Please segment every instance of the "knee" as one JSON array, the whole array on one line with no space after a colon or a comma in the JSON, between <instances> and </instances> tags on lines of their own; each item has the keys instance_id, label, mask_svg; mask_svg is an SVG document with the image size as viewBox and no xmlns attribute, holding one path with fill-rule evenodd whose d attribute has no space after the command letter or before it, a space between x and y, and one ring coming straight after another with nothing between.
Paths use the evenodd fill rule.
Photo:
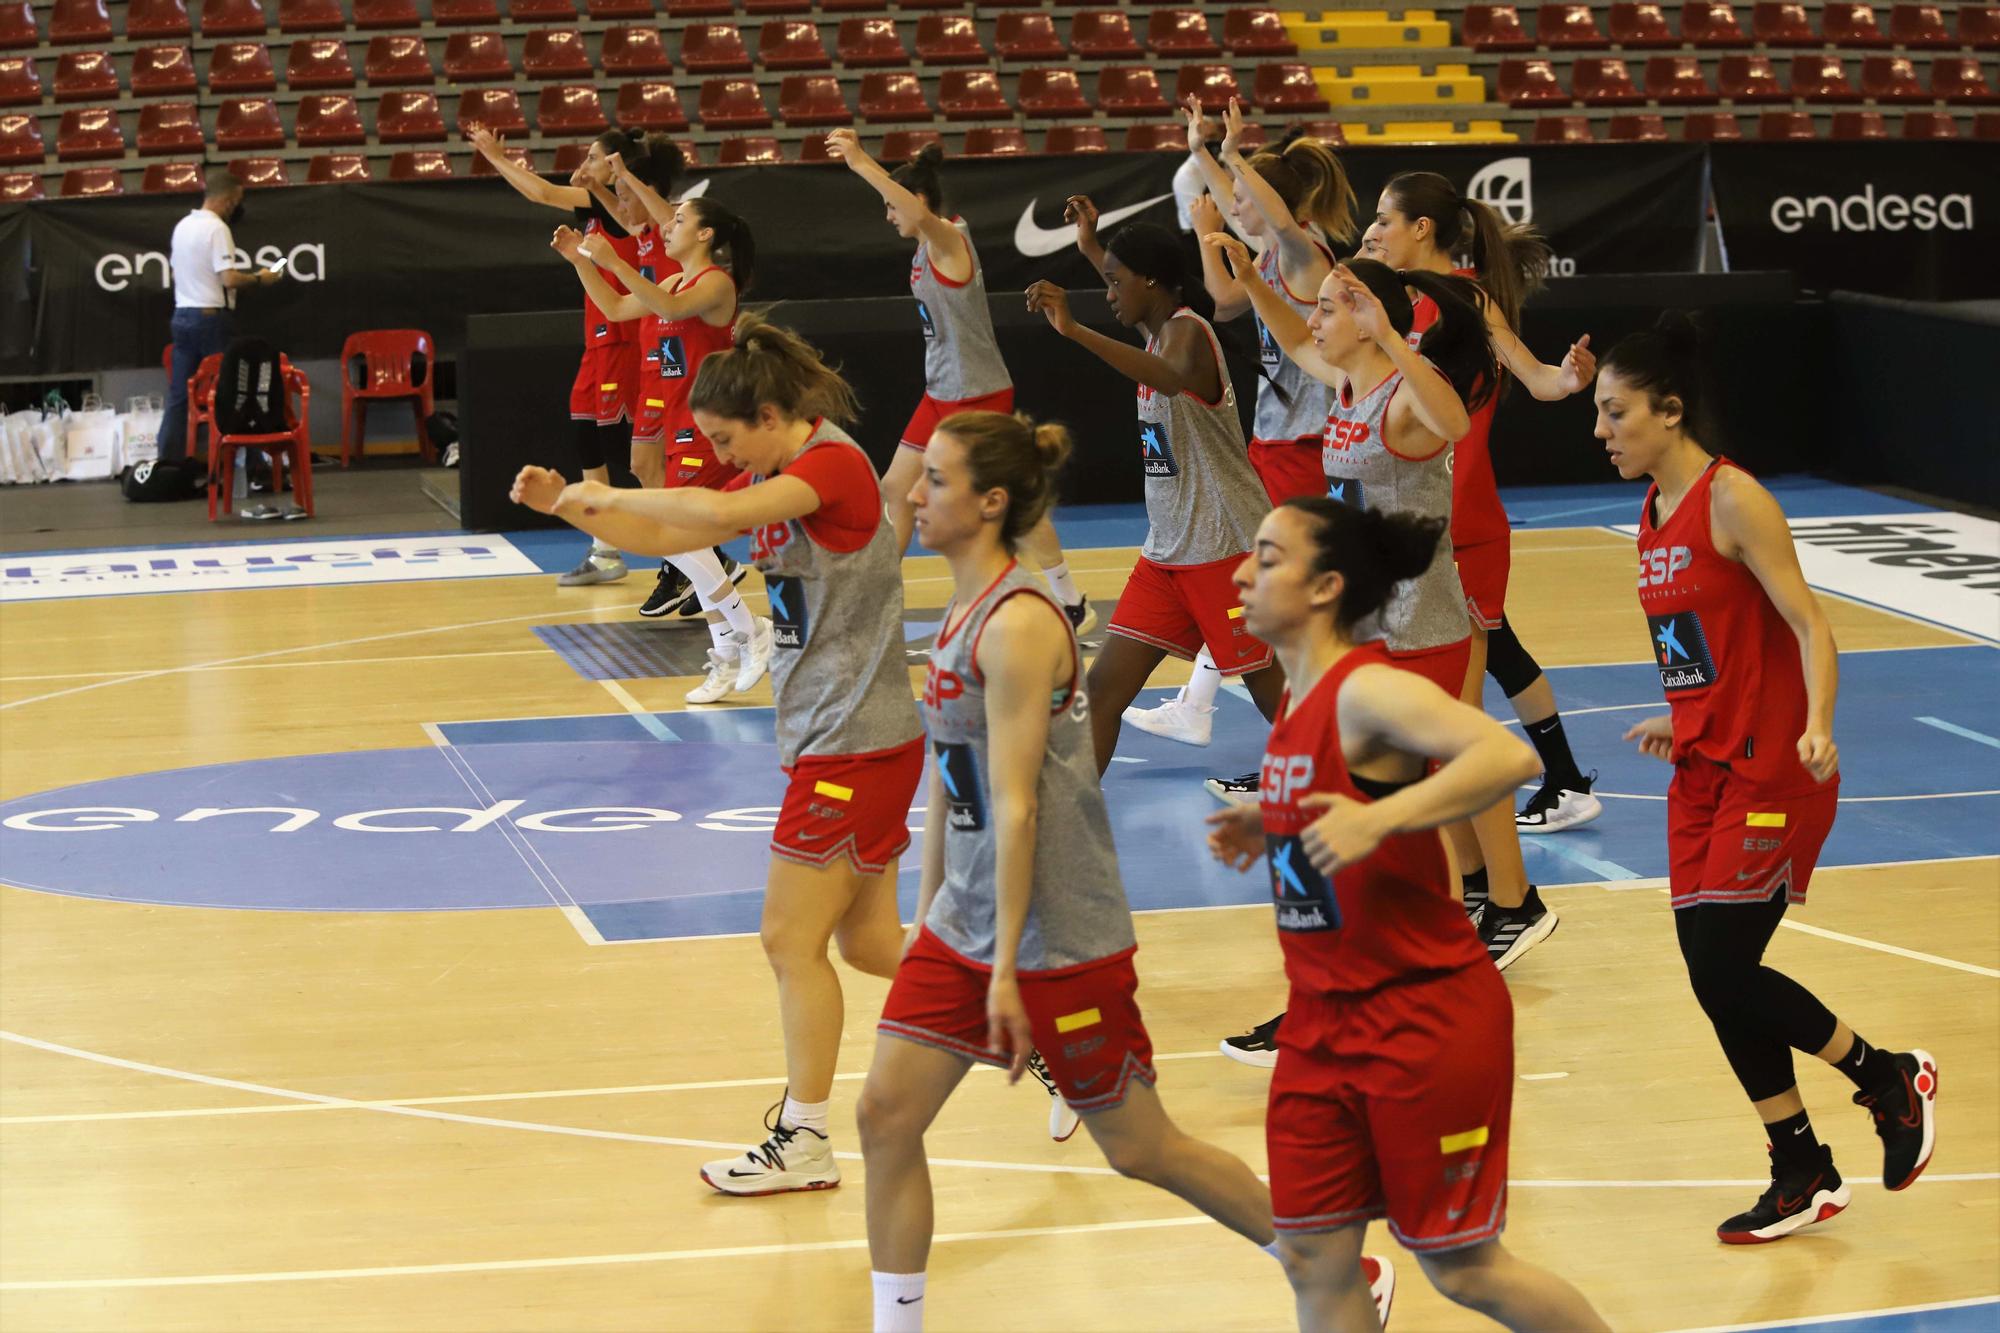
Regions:
<instances>
[{"instance_id":1,"label":"knee","mask_svg":"<svg viewBox=\"0 0 2000 1333\"><path fill-rule=\"evenodd\" d=\"M1327 1237L1292 1237L1280 1232L1277 1237L1277 1253L1289 1283L1296 1292L1311 1289L1338 1293L1354 1282L1366 1286L1361 1266L1359 1248L1327 1243Z\"/></svg>"},{"instance_id":2,"label":"knee","mask_svg":"<svg viewBox=\"0 0 2000 1333\"><path fill-rule=\"evenodd\" d=\"M1148 1184L1159 1185L1165 1179L1168 1156L1165 1144L1144 1142L1131 1138L1116 1138L1100 1143L1108 1164L1122 1176Z\"/></svg>"},{"instance_id":3,"label":"knee","mask_svg":"<svg viewBox=\"0 0 2000 1333\"><path fill-rule=\"evenodd\" d=\"M1420 1261L1429 1280L1439 1293L1455 1303L1476 1310L1484 1311L1497 1306L1497 1285L1491 1265L1452 1255L1430 1257L1420 1255Z\"/></svg>"},{"instance_id":4,"label":"knee","mask_svg":"<svg viewBox=\"0 0 2000 1333\"><path fill-rule=\"evenodd\" d=\"M900 958L900 937L891 937L887 940L850 937L846 935L836 935L836 942L841 958L851 967L866 974L884 977L893 976Z\"/></svg>"},{"instance_id":5,"label":"knee","mask_svg":"<svg viewBox=\"0 0 2000 1333\"><path fill-rule=\"evenodd\" d=\"M1730 961L1700 952L1689 953L1685 960L1691 989L1704 1012L1714 1021L1743 1013L1745 980L1742 970Z\"/></svg>"},{"instance_id":6,"label":"knee","mask_svg":"<svg viewBox=\"0 0 2000 1333\"><path fill-rule=\"evenodd\" d=\"M772 971L781 978L788 973L817 962L825 963L826 947L824 939L816 944L801 931L767 923L760 932L760 942Z\"/></svg>"},{"instance_id":7,"label":"knee","mask_svg":"<svg viewBox=\"0 0 2000 1333\"><path fill-rule=\"evenodd\" d=\"M907 1103L893 1092L883 1089L873 1078L865 1084L856 1106L856 1118L858 1137L864 1154L871 1154L921 1136L922 1128L908 1108Z\"/></svg>"}]
</instances>

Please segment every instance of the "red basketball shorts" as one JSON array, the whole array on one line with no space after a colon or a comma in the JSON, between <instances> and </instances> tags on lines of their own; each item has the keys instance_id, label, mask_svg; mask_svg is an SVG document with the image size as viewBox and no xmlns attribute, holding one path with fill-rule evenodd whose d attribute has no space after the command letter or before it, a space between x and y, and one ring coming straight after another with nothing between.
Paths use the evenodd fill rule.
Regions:
<instances>
[{"instance_id":1,"label":"red basketball shorts","mask_svg":"<svg viewBox=\"0 0 2000 1333\"><path fill-rule=\"evenodd\" d=\"M1414 1253L1437 1253L1497 1239L1504 1226L1513 1073L1512 1002L1496 968L1482 962L1455 971L1385 987L1362 996L1306 995L1294 989L1278 1038L1280 1049L1267 1104L1267 1140L1275 1227L1281 1235L1327 1232L1385 1217L1396 1240Z\"/></svg>"},{"instance_id":2,"label":"red basketball shorts","mask_svg":"<svg viewBox=\"0 0 2000 1333\"><path fill-rule=\"evenodd\" d=\"M641 365L636 342L622 341L592 344L584 349L570 395L570 414L573 420L593 421L600 426L612 426L632 416Z\"/></svg>"},{"instance_id":3,"label":"red basketball shorts","mask_svg":"<svg viewBox=\"0 0 2000 1333\"><path fill-rule=\"evenodd\" d=\"M1139 557L1113 612L1108 630L1160 648L1177 657L1191 661L1205 645L1222 676L1235 676L1261 669L1273 661L1272 649L1249 633L1243 619L1243 608L1231 576L1245 557L1238 555L1194 566L1164 566Z\"/></svg>"},{"instance_id":4,"label":"red basketball shorts","mask_svg":"<svg viewBox=\"0 0 2000 1333\"><path fill-rule=\"evenodd\" d=\"M1439 647L1408 652L1391 652L1390 657L1394 665L1430 680L1453 698L1459 698L1465 686L1465 678L1470 662L1471 641L1469 635L1466 639Z\"/></svg>"},{"instance_id":5,"label":"red basketball shorts","mask_svg":"<svg viewBox=\"0 0 2000 1333\"><path fill-rule=\"evenodd\" d=\"M1250 440L1248 448L1249 460L1264 486L1273 508L1297 496L1325 494L1326 482L1322 464L1322 444L1320 435L1294 440Z\"/></svg>"},{"instance_id":6,"label":"red basketball shorts","mask_svg":"<svg viewBox=\"0 0 2000 1333\"><path fill-rule=\"evenodd\" d=\"M1777 794L1761 792L1719 763L1690 755L1677 763L1668 794L1669 883L1672 908L1708 903L1763 903L1783 892L1789 904L1804 904L1812 871L1836 816L1839 776L1824 785Z\"/></svg>"},{"instance_id":7,"label":"red basketball shorts","mask_svg":"<svg viewBox=\"0 0 2000 1333\"><path fill-rule=\"evenodd\" d=\"M1511 541L1508 537L1455 547L1454 558L1458 575L1465 594L1468 613L1478 627L1488 632L1500 629L1511 562Z\"/></svg>"},{"instance_id":8,"label":"red basketball shorts","mask_svg":"<svg viewBox=\"0 0 2000 1333\"><path fill-rule=\"evenodd\" d=\"M685 416L664 434L664 472L663 487L669 489L687 487L722 489L741 473L739 469L719 460L710 442L692 423L691 416Z\"/></svg>"},{"instance_id":9,"label":"red basketball shorts","mask_svg":"<svg viewBox=\"0 0 2000 1333\"><path fill-rule=\"evenodd\" d=\"M855 755L803 756L787 772L789 783L772 838L772 854L797 863L825 868L844 855L861 874L880 874L910 846L908 821L924 766L924 743L921 735L906 744L883 751Z\"/></svg>"},{"instance_id":10,"label":"red basketball shorts","mask_svg":"<svg viewBox=\"0 0 2000 1333\"><path fill-rule=\"evenodd\" d=\"M936 399L926 393L900 436L900 447L922 450L926 448L933 433L940 421L959 412L984 411L1012 413L1015 390L1010 387L995 393L964 400L949 401Z\"/></svg>"},{"instance_id":11,"label":"red basketball shorts","mask_svg":"<svg viewBox=\"0 0 2000 1333\"><path fill-rule=\"evenodd\" d=\"M1081 1115L1121 1105L1133 1080L1155 1084L1152 1047L1137 1004L1133 949L1056 972L1021 973L1019 983L1034 1042L1066 1102ZM934 1047L983 1063L1005 1067L1009 1059L988 1047L987 996L992 970L963 958L923 927L897 970L878 1028L884 1034Z\"/></svg>"}]
</instances>

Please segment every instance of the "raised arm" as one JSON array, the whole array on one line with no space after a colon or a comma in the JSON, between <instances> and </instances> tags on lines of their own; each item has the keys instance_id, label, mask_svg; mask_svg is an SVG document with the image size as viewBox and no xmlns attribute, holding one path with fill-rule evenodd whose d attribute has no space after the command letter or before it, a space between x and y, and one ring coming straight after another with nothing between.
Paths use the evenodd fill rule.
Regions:
<instances>
[{"instance_id":1,"label":"raised arm","mask_svg":"<svg viewBox=\"0 0 2000 1333\"><path fill-rule=\"evenodd\" d=\"M1094 203L1086 196L1070 196L1066 201L1064 218L1077 227L1077 248L1094 268L1101 270L1106 252L1096 233L1098 211Z\"/></svg>"},{"instance_id":2,"label":"raised arm","mask_svg":"<svg viewBox=\"0 0 2000 1333\"><path fill-rule=\"evenodd\" d=\"M670 291L647 279L627 262L605 236L597 235L583 239L579 247L579 256L588 262L613 274L644 309L662 319L671 320L699 317L719 326L734 315L735 285L721 272L706 272L691 285Z\"/></svg>"},{"instance_id":3,"label":"raised arm","mask_svg":"<svg viewBox=\"0 0 2000 1333\"><path fill-rule=\"evenodd\" d=\"M1200 246L1204 285L1215 305L1215 318L1219 321L1233 320L1251 311L1251 301L1244 289L1244 282L1236 274L1223 253L1206 244ZM1223 216L1213 197L1205 193L1194 199L1189 210L1197 238L1223 233L1225 226Z\"/></svg>"},{"instance_id":4,"label":"raised arm","mask_svg":"<svg viewBox=\"0 0 2000 1333\"><path fill-rule=\"evenodd\" d=\"M557 227L551 242L551 248L570 262L585 291L607 318L614 321L634 319L646 313L647 307L635 296L627 292L619 292L606 282L595 265L582 251L585 238L571 227Z\"/></svg>"},{"instance_id":5,"label":"raised arm","mask_svg":"<svg viewBox=\"0 0 2000 1333\"><path fill-rule=\"evenodd\" d=\"M1497 304L1489 299L1483 303L1489 336L1499 362L1539 401L1556 401L1577 393L1592 383L1596 370L1596 358L1589 348L1590 338L1588 333L1571 345L1560 366L1540 362L1507 322Z\"/></svg>"},{"instance_id":6,"label":"raised arm","mask_svg":"<svg viewBox=\"0 0 2000 1333\"><path fill-rule=\"evenodd\" d=\"M1191 94L1183 104L1187 127L1187 140L1190 160L1195 166L1210 193L1218 200L1230 197L1232 192L1231 176L1209 153L1203 131L1205 121L1198 98ZM1234 144L1226 138L1222 147L1225 154L1233 151Z\"/></svg>"},{"instance_id":7,"label":"raised arm","mask_svg":"<svg viewBox=\"0 0 2000 1333\"><path fill-rule=\"evenodd\" d=\"M1206 356L1206 340L1186 321L1168 321L1169 327L1161 332L1159 355L1087 328L1075 320L1069 308L1067 291L1046 280L1039 280L1027 289L1027 309L1045 314L1053 330L1090 351L1124 375L1161 393L1178 393L1191 388L1211 402L1220 392L1219 373L1211 365L1206 380L1199 379L1200 367L1193 354L1196 340Z\"/></svg>"},{"instance_id":8,"label":"raised arm","mask_svg":"<svg viewBox=\"0 0 2000 1333\"><path fill-rule=\"evenodd\" d=\"M612 152L606 160L612 182L623 180L657 227L663 230L672 227L679 205L666 199L643 180L627 170L620 154Z\"/></svg>"},{"instance_id":9,"label":"raised arm","mask_svg":"<svg viewBox=\"0 0 2000 1333\"><path fill-rule=\"evenodd\" d=\"M693 488L636 490L587 481L567 485L559 472L528 466L520 471L509 495L516 502L557 517L611 546L644 555L669 556L719 545L755 528L787 522L817 511L821 502L818 493L804 479L779 475L732 492Z\"/></svg>"},{"instance_id":10,"label":"raised arm","mask_svg":"<svg viewBox=\"0 0 2000 1333\"><path fill-rule=\"evenodd\" d=\"M1293 307L1252 272L1253 261L1249 251L1239 240L1222 234L1212 234L1204 238L1204 259L1211 251L1224 256L1238 277L1239 287L1283 354L1312 378L1333 388L1342 388L1347 382L1347 376L1320 356L1307 323Z\"/></svg>"},{"instance_id":11,"label":"raised arm","mask_svg":"<svg viewBox=\"0 0 2000 1333\"><path fill-rule=\"evenodd\" d=\"M517 192L530 201L542 205L570 210L587 208L592 200L588 190L578 185L556 185L509 159L495 136L483 126L472 132L470 138L473 146Z\"/></svg>"},{"instance_id":12,"label":"raised arm","mask_svg":"<svg viewBox=\"0 0 2000 1333\"><path fill-rule=\"evenodd\" d=\"M1247 196L1266 224L1267 233L1275 238L1280 250L1280 262L1283 268L1302 282L1322 280L1329 265L1310 232L1301 226L1276 191L1241 155L1238 146L1244 127L1243 111L1233 98L1225 111L1225 137L1221 146L1222 166L1233 180L1241 184Z\"/></svg>"},{"instance_id":13,"label":"raised arm","mask_svg":"<svg viewBox=\"0 0 2000 1333\"><path fill-rule=\"evenodd\" d=\"M1406 336L1396 331L1376 295L1343 265L1332 270L1340 289L1335 298L1347 305L1357 329L1374 340L1405 378L1402 386L1391 399L1385 424L1387 447L1404 456L1427 457L1470 432L1470 417L1458 393L1447 378L1409 346Z\"/></svg>"},{"instance_id":14,"label":"raised arm","mask_svg":"<svg viewBox=\"0 0 2000 1333\"><path fill-rule=\"evenodd\" d=\"M903 216L920 218L919 231L927 245L932 263L946 280L955 283L967 282L973 274L970 248L956 226L930 209L922 198L892 179L890 172L866 153L855 131L843 128L832 131L827 137L828 151L873 188L881 198Z\"/></svg>"}]
</instances>

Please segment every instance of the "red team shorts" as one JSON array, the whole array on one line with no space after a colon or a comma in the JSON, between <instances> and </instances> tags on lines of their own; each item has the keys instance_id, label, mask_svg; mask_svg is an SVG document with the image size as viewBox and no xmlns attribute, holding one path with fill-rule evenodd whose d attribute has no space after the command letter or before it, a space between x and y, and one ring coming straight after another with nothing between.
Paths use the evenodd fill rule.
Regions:
<instances>
[{"instance_id":1,"label":"red team shorts","mask_svg":"<svg viewBox=\"0 0 2000 1333\"><path fill-rule=\"evenodd\" d=\"M1122 1105L1132 1079L1155 1084L1152 1048L1137 1005L1133 950L1069 968L1018 976L1034 1042L1068 1105L1081 1115ZM926 928L921 928L895 975L877 1031L991 1065L1006 1066L1009 1060L988 1047L987 996L992 970L962 957Z\"/></svg>"},{"instance_id":2,"label":"red team shorts","mask_svg":"<svg viewBox=\"0 0 2000 1333\"><path fill-rule=\"evenodd\" d=\"M1468 614L1480 629L1490 632L1500 628L1511 561L1511 540L1507 537L1455 547L1454 560L1465 595Z\"/></svg>"},{"instance_id":3,"label":"red team shorts","mask_svg":"<svg viewBox=\"0 0 2000 1333\"><path fill-rule=\"evenodd\" d=\"M902 433L899 446L921 451L926 448L940 420L960 412L981 411L1012 413L1014 403L1014 388L1010 388L991 394L964 400L949 401L935 399L926 393Z\"/></svg>"},{"instance_id":4,"label":"red team shorts","mask_svg":"<svg viewBox=\"0 0 2000 1333\"><path fill-rule=\"evenodd\" d=\"M1480 963L1350 996L1292 993L1278 1039L1280 1049L1267 1103L1267 1142L1275 1227L1280 1235L1328 1232L1386 1217L1394 1239L1416 1254L1450 1251L1494 1240L1504 1228L1513 1075L1513 1009L1496 968Z\"/></svg>"},{"instance_id":5,"label":"red team shorts","mask_svg":"<svg viewBox=\"0 0 2000 1333\"><path fill-rule=\"evenodd\" d=\"M1406 652L1391 652L1390 657L1394 665L1430 680L1454 699L1461 697L1470 663L1471 641L1469 636L1458 642L1435 648Z\"/></svg>"},{"instance_id":6,"label":"red team shorts","mask_svg":"<svg viewBox=\"0 0 2000 1333\"><path fill-rule=\"evenodd\" d=\"M570 396L570 414L573 420L588 420L606 428L635 417L634 404L638 390L641 365L638 344L626 341L595 344L584 348Z\"/></svg>"},{"instance_id":7,"label":"red team shorts","mask_svg":"<svg viewBox=\"0 0 2000 1333\"><path fill-rule=\"evenodd\" d=\"M801 757L786 773L790 779L770 845L774 854L794 862L824 868L844 854L856 870L868 875L881 873L910 846L909 817L924 767L924 741L921 735L902 746L865 754Z\"/></svg>"},{"instance_id":8,"label":"red team shorts","mask_svg":"<svg viewBox=\"0 0 2000 1333\"><path fill-rule=\"evenodd\" d=\"M1243 618L1243 609L1231 576L1245 557L1238 555L1194 566L1164 566L1139 557L1112 614L1109 631L1159 648L1189 661L1206 645L1221 675L1236 676L1266 667L1274 659L1270 647L1249 634Z\"/></svg>"},{"instance_id":9,"label":"red team shorts","mask_svg":"<svg viewBox=\"0 0 2000 1333\"><path fill-rule=\"evenodd\" d=\"M1838 776L1823 785L1779 793L1762 791L1713 760L1691 755L1677 761L1668 796L1670 906L1676 909L1699 904L1766 903L1782 892L1789 904L1803 904L1816 860L1835 820L1839 782Z\"/></svg>"},{"instance_id":10,"label":"red team shorts","mask_svg":"<svg viewBox=\"0 0 2000 1333\"><path fill-rule=\"evenodd\" d=\"M1249 459L1265 489L1273 507L1299 496L1324 494L1327 484L1322 462L1322 439L1315 435L1295 440L1250 440L1248 448Z\"/></svg>"}]
</instances>

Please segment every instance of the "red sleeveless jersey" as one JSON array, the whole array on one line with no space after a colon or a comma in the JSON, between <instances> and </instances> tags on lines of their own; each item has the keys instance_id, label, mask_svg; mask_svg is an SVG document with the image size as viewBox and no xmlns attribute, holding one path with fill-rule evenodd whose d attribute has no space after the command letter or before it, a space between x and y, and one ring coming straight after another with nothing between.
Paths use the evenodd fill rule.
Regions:
<instances>
[{"instance_id":1,"label":"red sleeveless jersey","mask_svg":"<svg viewBox=\"0 0 2000 1333\"><path fill-rule=\"evenodd\" d=\"M1324 673L1300 701L1285 695L1268 741L1260 777L1260 799L1279 934L1290 984L1308 993L1361 993L1417 975L1457 969L1486 961L1487 955L1463 909L1450 893L1450 870L1441 836L1436 830L1393 835L1362 861L1337 871L1331 883L1311 865L1299 837L1320 812L1300 807L1308 793L1335 793L1363 803L1374 800L1357 786L1346 767L1339 734L1338 695L1343 682L1360 666L1393 664L1384 645L1378 641L1355 647Z\"/></svg>"},{"instance_id":2,"label":"red sleeveless jersey","mask_svg":"<svg viewBox=\"0 0 2000 1333\"><path fill-rule=\"evenodd\" d=\"M585 236L604 235L622 259L636 267L641 243L638 234L628 234L621 227L605 225L608 220L614 222L602 207L593 201L589 208L576 210L579 228ZM586 348L630 341L636 335L635 320L610 321L586 290L584 294L584 340ZM627 290L614 274L600 269L600 276L616 291L623 293Z\"/></svg>"},{"instance_id":3,"label":"red sleeveless jersey","mask_svg":"<svg viewBox=\"0 0 2000 1333\"><path fill-rule=\"evenodd\" d=\"M1510 524L1500 500L1490 454L1489 439L1498 400L1497 395L1470 413L1471 428L1465 437L1453 443L1451 459L1453 500L1450 534L1453 545L1463 547L1510 537ZM1427 296L1418 295L1413 302L1414 318L1409 340L1413 350L1439 316L1438 305ZM1454 275L1478 281L1476 269L1456 269Z\"/></svg>"},{"instance_id":4,"label":"red sleeveless jersey","mask_svg":"<svg viewBox=\"0 0 2000 1333\"><path fill-rule=\"evenodd\" d=\"M641 276L659 286L681 271L679 263L665 254L659 229L650 224L632 235L633 251L628 260ZM660 320L650 313L644 313L636 320L630 336L642 344L642 349L656 347ZM615 286L620 286L611 274L603 274Z\"/></svg>"},{"instance_id":5,"label":"red sleeveless jersey","mask_svg":"<svg viewBox=\"0 0 2000 1333\"><path fill-rule=\"evenodd\" d=\"M702 360L711 353L731 347L734 324L714 327L698 315L671 320L648 316L642 346L644 366L664 404L663 417L670 427L688 423L689 411L686 405L693 380ZM687 276L679 283L683 291L710 272L727 273L714 265Z\"/></svg>"},{"instance_id":6,"label":"red sleeveless jersey","mask_svg":"<svg viewBox=\"0 0 2000 1333\"><path fill-rule=\"evenodd\" d=\"M1647 490L1638 537L1638 597L1647 619L1654 661L1670 706L1676 752L1710 759L1761 788L1783 791L1818 787L1797 756L1796 742L1805 729L1806 695L1798 641L1748 566L1717 553L1711 531L1711 487L1720 468L1737 466L1719 457L1705 470L1664 525L1655 521L1658 484Z\"/></svg>"}]
</instances>

